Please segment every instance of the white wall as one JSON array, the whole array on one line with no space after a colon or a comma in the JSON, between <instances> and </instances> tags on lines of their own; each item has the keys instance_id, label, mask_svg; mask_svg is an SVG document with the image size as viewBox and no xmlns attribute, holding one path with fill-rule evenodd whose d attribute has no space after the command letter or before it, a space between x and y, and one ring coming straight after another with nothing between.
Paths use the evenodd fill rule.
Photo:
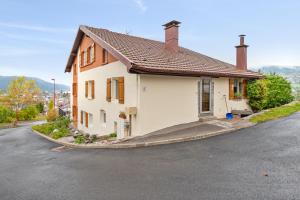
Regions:
<instances>
[{"instance_id":1,"label":"white wall","mask_svg":"<svg viewBox=\"0 0 300 200\"><path fill-rule=\"evenodd\" d=\"M198 120L198 98L197 83L200 78L186 77L165 76L147 75L140 75L140 102L138 110L139 123L139 134L141 135L164 128L175 125L185 123L196 121Z\"/></svg>"},{"instance_id":2,"label":"white wall","mask_svg":"<svg viewBox=\"0 0 300 200\"><path fill-rule=\"evenodd\" d=\"M125 107L133 106L137 106L137 74L129 74L125 65L118 61L112 63L89 70L82 72L78 72L78 115L79 119L78 122L78 126L79 130L89 133L89 134L104 135L112 133L114 130L114 123L115 121L120 125L119 113L125 111ZM120 104L112 99L111 103L106 101L106 82L107 78L118 77L124 76L124 83L125 99L124 104ZM85 82L90 80L95 80L95 99L89 99L85 97ZM81 110L93 114L93 126L86 128L84 124L80 124L80 114ZM106 126L102 125L100 119L100 110L106 110ZM135 130L135 121L133 121L133 133Z\"/></svg>"},{"instance_id":3,"label":"white wall","mask_svg":"<svg viewBox=\"0 0 300 200\"><path fill-rule=\"evenodd\" d=\"M114 132L114 123L116 120L119 126L121 122L119 116L120 111L125 111L125 107L137 107L137 115L132 118L132 136L143 135L161 129L175 125L192 122L198 120L198 82L202 78L192 77L160 76L156 75L145 75L129 74L125 65L118 61L94 69L82 72L78 72L78 129L91 134L104 135ZM234 109L244 110L245 109L250 109L246 100L228 100L229 92L229 78L213 78L214 86L214 116L220 118L224 118L227 112L223 94L227 96L229 110ZM114 101L110 102L106 102L106 78L125 76L125 104L120 104ZM80 110L93 114L93 126L87 128L80 124ZM92 100L85 98L85 81L95 80L95 99ZM105 110L107 121L105 128L100 122L100 110Z\"/></svg>"},{"instance_id":4,"label":"white wall","mask_svg":"<svg viewBox=\"0 0 300 200\"><path fill-rule=\"evenodd\" d=\"M229 78L215 78L213 79L214 85L214 115L218 118L225 118L227 112L226 105L224 97L225 94L226 96L229 112L232 110L243 110L248 109L246 110L251 110L248 104L246 99L236 100L229 100Z\"/></svg>"}]
</instances>

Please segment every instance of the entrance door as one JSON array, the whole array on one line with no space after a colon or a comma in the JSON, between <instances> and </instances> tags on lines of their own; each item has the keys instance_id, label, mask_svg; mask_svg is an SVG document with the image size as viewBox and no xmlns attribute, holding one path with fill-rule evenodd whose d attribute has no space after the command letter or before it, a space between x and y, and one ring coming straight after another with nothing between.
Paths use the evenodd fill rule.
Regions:
<instances>
[{"instance_id":1,"label":"entrance door","mask_svg":"<svg viewBox=\"0 0 300 200\"><path fill-rule=\"evenodd\" d=\"M200 83L200 92L199 90L200 95L200 99L199 106L200 114L203 113L209 113L211 110L211 79L202 79Z\"/></svg>"}]
</instances>

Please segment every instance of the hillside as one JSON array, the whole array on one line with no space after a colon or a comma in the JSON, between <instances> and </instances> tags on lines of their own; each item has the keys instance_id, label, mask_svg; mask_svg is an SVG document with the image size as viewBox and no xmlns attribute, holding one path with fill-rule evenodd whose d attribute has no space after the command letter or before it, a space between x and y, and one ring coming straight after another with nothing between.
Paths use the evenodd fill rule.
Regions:
<instances>
[{"instance_id":1,"label":"hillside","mask_svg":"<svg viewBox=\"0 0 300 200\"><path fill-rule=\"evenodd\" d=\"M37 84L41 89L43 91L47 91L52 92L53 90L53 83L45 81L41 79L33 77L25 77L28 79L35 80ZM0 90L5 90L11 81L17 78L17 76L0 76ZM70 90L69 86L61 84L56 84L56 90L58 91L63 90L61 91L66 91Z\"/></svg>"}]
</instances>

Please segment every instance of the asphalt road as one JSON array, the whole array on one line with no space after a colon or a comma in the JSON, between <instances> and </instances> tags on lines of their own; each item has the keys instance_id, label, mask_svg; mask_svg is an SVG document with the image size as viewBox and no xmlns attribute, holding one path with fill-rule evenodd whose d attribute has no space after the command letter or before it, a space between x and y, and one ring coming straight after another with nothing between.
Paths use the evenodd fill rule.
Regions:
<instances>
[{"instance_id":1,"label":"asphalt road","mask_svg":"<svg viewBox=\"0 0 300 200\"><path fill-rule=\"evenodd\" d=\"M36 135L30 131L30 126L13 129L0 130L0 200L89 200L100 199L157 200L168 199L172 200L183 199L226 199L230 200L239 199L280 199L285 200L300 199L300 112L287 118L262 124L232 133L203 140L162 146L134 149L113 150L65 149L52 149L58 146Z\"/></svg>"}]
</instances>

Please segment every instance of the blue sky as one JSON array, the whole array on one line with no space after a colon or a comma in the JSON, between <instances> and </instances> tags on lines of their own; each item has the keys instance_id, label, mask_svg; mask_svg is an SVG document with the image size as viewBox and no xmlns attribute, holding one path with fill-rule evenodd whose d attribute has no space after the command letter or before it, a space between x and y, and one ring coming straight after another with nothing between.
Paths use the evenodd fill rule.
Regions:
<instances>
[{"instance_id":1,"label":"blue sky","mask_svg":"<svg viewBox=\"0 0 300 200\"><path fill-rule=\"evenodd\" d=\"M242 33L247 35L246 43L250 45L248 52L249 66L279 65L290 66L300 66L300 28L299 24L300 14L300 0L253 0L249 1L233 0L186 0L182 1L162 0L55 0L48 1L32 0L1 0L0 13L0 75L24 75L37 77L48 80L54 77L61 83L70 84L70 74L64 74L64 68L79 25L83 24L110 29L110 30L160 40L164 40L164 34L162 24L174 19L181 21L179 41L180 45L200 52L209 56L223 60L230 63L235 63L235 51L234 47L238 42L238 35Z\"/></svg>"}]
</instances>

